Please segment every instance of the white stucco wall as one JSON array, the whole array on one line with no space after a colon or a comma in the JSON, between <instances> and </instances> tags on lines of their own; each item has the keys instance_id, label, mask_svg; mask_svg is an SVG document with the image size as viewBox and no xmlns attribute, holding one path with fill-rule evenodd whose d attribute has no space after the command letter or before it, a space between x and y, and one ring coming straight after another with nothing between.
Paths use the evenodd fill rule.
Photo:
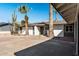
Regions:
<instances>
[{"instance_id":1,"label":"white stucco wall","mask_svg":"<svg viewBox=\"0 0 79 59\"><path fill-rule=\"evenodd\" d=\"M22 30L22 34L26 34L26 31L24 30ZM20 34L20 31L19 32Z\"/></svg>"},{"instance_id":2,"label":"white stucco wall","mask_svg":"<svg viewBox=\"0 0 79 59\"><path fill-rule=\"evenodd\" d=\"M29 35L33 35L33 28L29 28L29 29L28 32L29 30Z\"/></svg>"},{"instance_id":3,"label":"white stucco wall","mask_svg":"<svg viewBox=\"0 0 79 59\"><path fill-rule=\"evenodd\" d=\"M40 32L38 27L36 26L34 26L34 35L40 35Z\"/></svg>"},{"instance_id":4,"label":"white stucco wall","mask_svg":"<svg viewBox=\"0 0 79 59\"><path fill-rule=\"evenodd\" d=\"M64 25L56 25L54 28L54 36L57 37L64 37L64 33L63 28L64 30Z\"/></svg>"},{"instance_id":5,"label":"white stucco wall","mask_svg":"<svg viewBox=\"0 0 79 59\"><path fill-rule=\"evenodd\" d=\"M29 35L40 35L40 32L38 27L36 26L35 25L33 30L33 27L29 27L28 31ZM22 33L23 34L27 33L26 32L25 28L23 28Z\"/></svg>"},{"instance_id":6,"label":"white stucco wall","mask_svg":"<svg viewBox=\"0 0 79 59\"><path fill-rule=\"evenodd\" d=\"M31 27L29 27L28 31L29 35L33 35L33 28ZM22 34L26 34L26 28L23 28L22 30ZM19 30L19 32L20 32L20 31Z\"/></svg>"},{"instance_id":7,"label":"white stucco wall","mask_svg":"<svg viewBox=\"0 0 79 59\"><path fill-rule=\"evenodd\" d=\"M64 33L63 28L64 30L64 25L56 25L54 28L54 36L57 37L64 37ZM29 31L29 35L40 35L39 27L35 26L34 25L34 30L32 26L32 28L29 28L28 33ZM23 30L23 34L25 34L25 30ZM48 30L44 31L47 32L48 32Z\"/></svg>"}]
</instances>

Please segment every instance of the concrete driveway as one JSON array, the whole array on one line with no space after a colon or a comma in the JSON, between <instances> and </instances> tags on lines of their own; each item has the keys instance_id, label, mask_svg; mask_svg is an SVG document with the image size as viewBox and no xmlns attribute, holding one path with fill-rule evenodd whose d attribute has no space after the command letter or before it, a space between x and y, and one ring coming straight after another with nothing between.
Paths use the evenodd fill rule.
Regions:
<instances>
[{"instance_id":1,"label":"concrete driveway","mask_svg":"<svg viewBox=\"0 0 79 59\"><path fill-rule=\"evenodd\" d=\"M73 42L69 42L60 40L56 40L52 39L50 40L49 40L45 42L39 44L26 49L21 50L17 52L15 52L15 55L18 56L74 56L75 54L75 43ZM55 39L56 39L56 38L55 37Z\"/></svg>"}]
</instances>

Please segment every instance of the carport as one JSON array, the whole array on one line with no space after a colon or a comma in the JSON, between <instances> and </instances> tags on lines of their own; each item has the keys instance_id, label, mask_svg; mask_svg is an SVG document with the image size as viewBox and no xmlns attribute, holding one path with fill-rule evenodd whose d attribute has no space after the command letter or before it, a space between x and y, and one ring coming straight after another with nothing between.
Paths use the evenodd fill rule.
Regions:
<instances>
[{"instance_id":1,"label":"carport","mask_svg":"<svg viewBox=\"0 0 79 59\"><path fill-rule=\"evenodd\" d=\"M75 54L78 55L78 25L79 11L79 4L75 3L51 3L50 5L54 7L59 13L67 22L67 23L71 24L69 23L74 23L74 41L76 44L76 50Z\"/></svg>"}]
</instances>

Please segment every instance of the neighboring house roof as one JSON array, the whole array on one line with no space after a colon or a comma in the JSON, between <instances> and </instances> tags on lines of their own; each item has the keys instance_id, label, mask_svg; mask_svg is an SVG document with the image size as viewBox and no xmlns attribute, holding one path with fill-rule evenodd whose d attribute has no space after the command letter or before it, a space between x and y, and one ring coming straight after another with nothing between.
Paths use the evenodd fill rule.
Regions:
<instances>
[{"instance_id":1,"label":"neighboring house roof","mask_svg":"<svg viewBox=\"0 0 79 59\"><path fill-rule=\"evenodd\" d=\"M9 31L10 29L11 24L10 23L6 23L2 22L0 24L0 31ZM36 26L40 26L49 25L49 22L40 22L38 23L29 23L28 27L29 25L29 27ZM58 20L54 20L53 24L66 24L68 23L64 20L60 21ZM22 26L25 27L25 26L26 25Z\"/></svg>"},{"instance_id":2,"label":"neighboring house roof","mask_svg":"<svg viewBox=\"0 0 79 59\"><path fill-rule=\"evenodd\" d=\"M44 23L32 23L28 25L29 27L32 26L44 26L46 24Z\"/></svg>"},{"instance_id":3,"label":"neighboring house roof","mask_svg":"<svg viewBox=\"0 0 79 59\"><path fill-rule=\"evenodd\" d=\"M0 31L10 31L10 28L11 24L10 23L6 23L2 22L0 24Z\"/></svg>"},{"instance_id":4,"label":"neighboring house roof","mask_svg":"<svg viewBox=\"0 0 79 59\"><path fill-rule=\"evenodd\" d=\"M0 25L0 27L4 26L11 25L10 23L1 22Z\"/></svg>"}]
</instances>

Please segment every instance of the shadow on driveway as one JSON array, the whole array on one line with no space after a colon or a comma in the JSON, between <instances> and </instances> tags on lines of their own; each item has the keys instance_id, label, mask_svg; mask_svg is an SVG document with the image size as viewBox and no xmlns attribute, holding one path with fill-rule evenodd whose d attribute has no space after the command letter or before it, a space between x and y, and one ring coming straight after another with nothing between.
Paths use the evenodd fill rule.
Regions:
<instances>
[{"instance_id":1,"label":"shadow on driveway","mask_svg":"<svg viewBox=\"0 0 79 59\"><path fill-rule=\"evenodd\" d=\"M74 56L75 54L75 43L72 43L58 40L54 40L54 38L52 39L47 41L36 45L26 49L19 51L15 53L13 53L17 56Z\"/></svg>"}]
</instances>

